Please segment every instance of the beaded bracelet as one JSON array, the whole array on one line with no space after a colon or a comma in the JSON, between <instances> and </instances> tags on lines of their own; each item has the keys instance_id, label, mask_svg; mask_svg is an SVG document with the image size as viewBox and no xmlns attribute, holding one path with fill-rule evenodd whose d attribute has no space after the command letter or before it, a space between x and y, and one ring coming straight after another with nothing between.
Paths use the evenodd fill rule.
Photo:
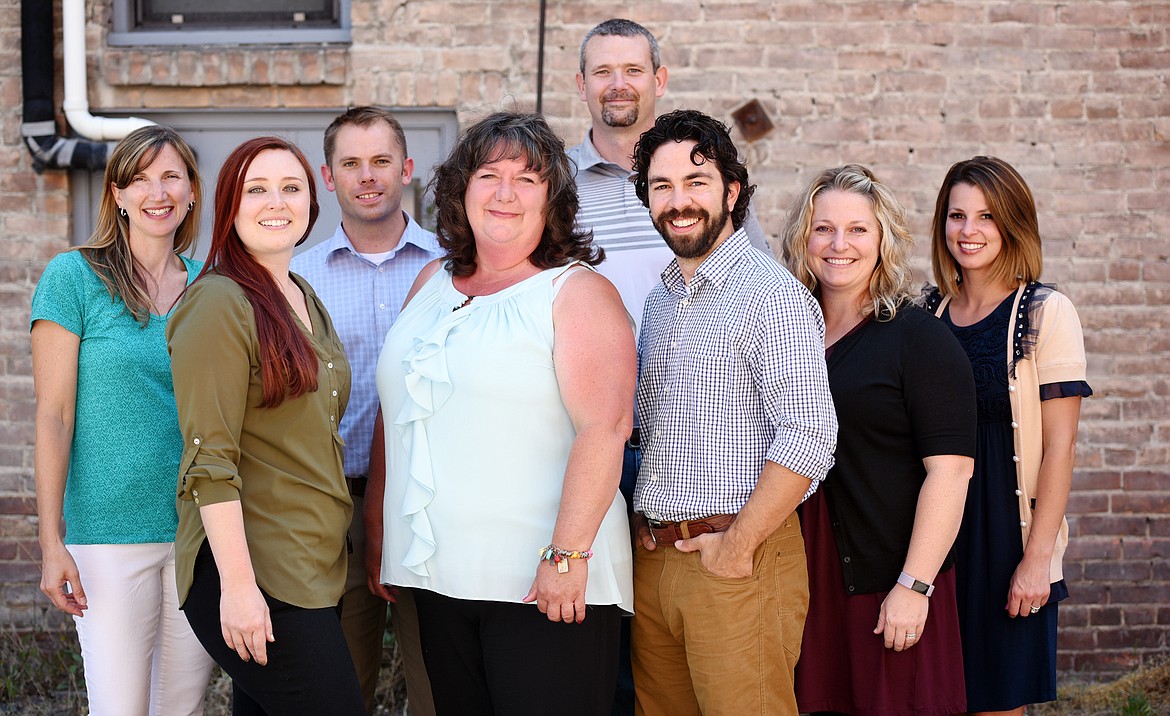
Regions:
<instances>
[{"instance_id":1,"label":"beaded bracelet","mask_svg":"<svg viewBox=\"0 0 1170 716\"><path fill-rule=\"evenodd\" d=\"M592 550L563 550L551 544L541 548L538 552L541 561L547 561L552 565L556 567L558 573L567 573L569 570L568 560L573 559L580 559L589 560L593 555Z\"/></svg>"}]
</instances>

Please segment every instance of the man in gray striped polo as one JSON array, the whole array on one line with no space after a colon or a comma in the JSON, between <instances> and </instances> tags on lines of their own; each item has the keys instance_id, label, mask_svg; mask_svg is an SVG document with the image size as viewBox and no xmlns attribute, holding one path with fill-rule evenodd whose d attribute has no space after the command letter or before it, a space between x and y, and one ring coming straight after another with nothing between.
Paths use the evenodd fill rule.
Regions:
<instances>
[{"instance_id":1,"label":"man in gray striped polo","mask_svg":"<svg viewBox=\"0 0 1170 716\"><path fill-rule=\"evenodd\" d=\"M643 303L673 255L653 226L648 210L635 196L631 178L634 147L640 135L655 124L657 99L665 94L669 70L661 65L658 41L648 30L635 22L614 18L601 23L588 32L581 45L576 83L581 101L586 102L593 124L581 143L567 150L578 169L577 186L580 202L578 225L593 229L595 242L606 250L606 259L598 270L615 284L631 317L640 325ZM744 224L753 246L770 253L763 231L751 213Z\"/></svg>"}]
</instances>

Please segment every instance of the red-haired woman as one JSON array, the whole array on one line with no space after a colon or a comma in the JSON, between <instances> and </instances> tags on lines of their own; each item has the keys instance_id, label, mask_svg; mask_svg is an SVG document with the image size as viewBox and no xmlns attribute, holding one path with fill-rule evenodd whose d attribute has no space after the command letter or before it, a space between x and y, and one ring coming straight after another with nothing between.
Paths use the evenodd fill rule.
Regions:
<instances>
[{"instance_id":1,"label":"red-haired woman","mask_svg":"<svg viewBox=\"0 0 1170 716\"><path fill-rule=\"evenodd\" d=\"M319 212L311 167L297 146L277 137L261 137L244 142L227 157L218 177L212 245L204 271L188 290L167 327L179 420L185 446L179 473L177 576L180 599L191 626L212 657L234 680L234 714L365 714L364 703L340 625L337 607L346 578L346 532L353 508L342 472L342 441L336 430L349 395L349 372L343 349L325 308L304 279L288 272L294 248L307 237Z\"/></svg>"}]
</instances>

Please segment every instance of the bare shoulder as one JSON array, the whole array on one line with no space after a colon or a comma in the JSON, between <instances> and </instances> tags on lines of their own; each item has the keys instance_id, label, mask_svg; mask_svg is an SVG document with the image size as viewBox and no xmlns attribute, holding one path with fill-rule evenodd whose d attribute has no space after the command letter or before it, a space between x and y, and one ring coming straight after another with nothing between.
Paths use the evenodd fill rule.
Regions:
<instances>
[{"instance_id":1,"label":"bare shoulder","mask_svg":"<svg viewBox=\"0 0 1170 716\"><path fill-rule=\"evenodd\" d=\"M588 333L612 331L616 334L633 333L633 322L626 311L620 295L612 283L605 277L595 271L578 269L562 279L563 283L553 302L553 315L554 325L562 329L582 330Z\"/></svg>"},{"instance_id":2,"label":"bare shoulder","mask_svg":"<svg viewBox=\"0 0 1170 716\"><path fill-rule=\"evenodd\" d=\"M561 302L574 303L591 300L605 301L610 299L617 300L620 304L620 297L616 289L610 281L599 273L585 267L568 269L565 275L555 280L561 284L554 305Z\"/></svg>"}]
</instances>

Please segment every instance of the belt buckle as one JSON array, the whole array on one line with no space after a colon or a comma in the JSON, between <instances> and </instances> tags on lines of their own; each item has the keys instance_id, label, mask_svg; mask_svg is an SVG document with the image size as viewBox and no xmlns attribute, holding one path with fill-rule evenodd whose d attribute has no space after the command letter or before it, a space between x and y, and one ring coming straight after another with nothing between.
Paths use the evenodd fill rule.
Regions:
<instances>
[{"instance_id":1,"label":"belt buckle","mask_svg":"<svg viewBox=\"0 0 1170 716\"><path fill-rule=\"evenodd\" d=\"M647 522L649 527L652 540L655 545L658 545L657 538L654 532L655 529L661 529L667 527L669 523L653 518L647 518Z\"/></svg>"}]
</instances>

